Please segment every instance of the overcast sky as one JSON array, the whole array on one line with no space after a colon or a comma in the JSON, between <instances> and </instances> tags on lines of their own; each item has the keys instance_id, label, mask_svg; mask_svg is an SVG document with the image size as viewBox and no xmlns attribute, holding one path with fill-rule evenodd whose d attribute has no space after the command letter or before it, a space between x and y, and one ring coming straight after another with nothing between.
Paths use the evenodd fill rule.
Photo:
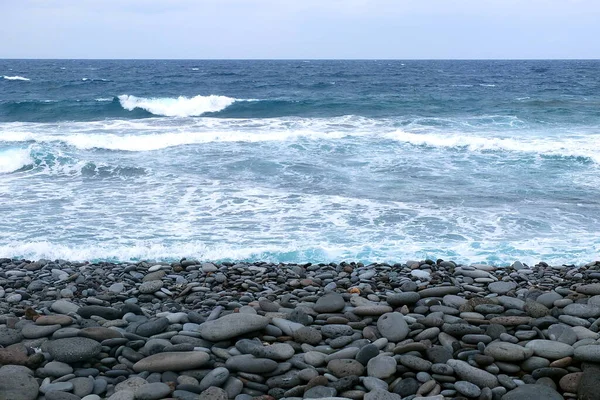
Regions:
<instances>
[{"instance_id":1,"label":"overcast sky","mask_svg":"<svg viewBox=\"0 0 600 400\"><path fill-rule=\"evenodd\" d=\"M600 0L0 0L0 58L181 58L192 59L221 58L385 58L404 59L437 58L600 58Z\"/></svg>"}]
</instances>

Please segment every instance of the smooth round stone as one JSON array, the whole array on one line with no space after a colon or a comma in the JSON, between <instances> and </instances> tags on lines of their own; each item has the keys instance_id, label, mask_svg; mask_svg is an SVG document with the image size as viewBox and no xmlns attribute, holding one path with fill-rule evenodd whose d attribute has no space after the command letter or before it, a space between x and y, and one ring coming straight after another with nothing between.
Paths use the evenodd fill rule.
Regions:
<instances>
[{"instance_id":1,"label":"smooth round stone","mask_svg":"<svg viewBox=\"0 0 600 400\"><path fill-rule=\"evenodd\" d=\"M516 339L521 340L531 340L535 338L538 334L537 332L532 330L533 331L519 331L515 332L515 335Z\"/></svg>"},{"instance_id":2,"label":"smooth round stone","mask_svg":"<svg viewBox=\"0 0 600 400\"><path fill-rule=\"evenodd\" d=\"M550 340L546 340L536 339L538 340L533 340L527 343L525 347L532 350L536 356L554 360L572 356L574 351L572 346L568 345L568 344Z\"/></svg>"},{"instance_id":3,"label":"smooth round stone","mask_svg":"<svg viewBox=\"0 0 600 400\"><path fill-rule=\"evenodd\" d=\"M359 350L355 357L355 359L365 366L368 362L379 354L379 349L376 345L372 344L368 344L359 349Z\"/></svg>"},{"instance_id":4,"label":"smooth round stone","mask_svg":"<svg viewBox=\"0 0 600 400\"><path fill-rule=\"evenodd\" d=\"M338 378L355 375L356 376L361 376L363 373L365 368L362 364L355 360L349 359L333 359L327 364L327 368L332 374Z\"/></svg>"},{"instance_id":5,"label":"smooth round stone","mask_svg":"<svg viewBox=\"0 0 600 400\"><path fill-rule=\"evenodd\" d=\"M212 386L219 387L225 383L229 377L230 374L228 369L223 367L218 367L213 369L200 381L199 385L199 389L203 391L207 389Z\"/></svg>"},{"instance_id":6,"label":"smooth round stone","mask_svg":"<svg viewBox=\"0 0 600 400\"><path fill-rule=\"evenodd\" d=\"M135 392L142 386L148 383L146 379L136 376L134 376L116 384L115 389L116 392L125 391Z\"/></svg>"},{"instance_id":7,"label":"smooth round stone","mask_svg":"<svg viewBox=\"0 0 600 400\"><path fill-rule=\"evenodd\" d=\"M17 303L21 301L22 299L22 295L17 293L15 294L13 294L6 297L5 299L7 303Z\"/></svg>"},{"instance_id":8,"label":"smooth round stone","mask_svg":"<svg viewBox=\"0 0 600 400\"><path fill-rule=\"evenodd\" d=\"M403 340L407 337L409 332L409 328L402 314L397 312L393 312L391 313L387 313L378 318L377 324L377 328L381 335L387 339L391 342L399 342Z\"/></svg>"},{"instance_id":9,"label":"smooth round stone","mask_svg":"<svg viewBox=\"0 0 600 400\"><path fill-rule=\"evenodd\" d=\"M168 395L171 393L171 388L167 384L160 382L154 382L141 386L136 390L135 395L135 400L159 400L169 396Z\"/></svg>"},{"instance_id":10,"label":"smooth round stone","mask_svg":"<svg viewBox=\"0 0 600 400\"><path fill-rule=\"evenodd\" d=\"M583 372L574 372L576 373L571 373L564 376L560 379L559 384L560 387L563 391L573 393L577 393L577 391Z\"/></svg>"},{"instance_id":11,"label":"smooth round stone","mask_svg":"<svg viewBox=\"0 0 600 400\"><path fill-rule=\"evenodd\" d=\"M45 374L52 377L61 377L65 375L71 374L73 372L73 368L69 364L57 361L51 361L46 364L43 369Z\"/></svg>"},{"instance_id":12,"label":"smooth round stone","mask_svg":"<svg viewBox=\"0 0 600 400\"><path fill-rule=\"evenodd\" d=\"M516 289L517 285L515 282L508 282L501 281L497 282L493 282L488 285L488 290L493 293L501 294L502 295L507 293L512 290Z\"/></svg>"},{"instance_id":13,"label":"smooth round stone","mask_svg":"<svg viewBox=\"0 0 600 400\"><path fill-rule=\"evenodd\" d=\"M82 400L101 400L101 397L95 394L91 394L86 396L82 398L80 399Z\"/></svg>"},{"instance_id":14,"label":"smooth round stone","mask_svg":"<svg viewBox=\"0 0 600 400\"><path fill-rule=\"evenodd\" d=\"M388 388L388 384L384 381L378 378L368 376L363 378L362 381L363 386L368 390L371 391L378 389L387 390Z\"/></svg>"},{"instance_id":15,"label":"smooth round stone","mask_svg":"<svg viewBox=\"0 0 600 400\"><path fill-rule=\"evenodd\" d=\"M437 286L433 287L427 288L418 292L421 298L438 297L442 297L446 295L450 294L454 295L460 292L459 288L455 286Z\"/></svg>"},{"instance_id":16,"label":"smooth round stone","mask_svg":"<svg viewBox=\"0 0 600 400\"><path fill-rule=\"evenodd\" d=\"M84 328L79 331L79 336L89 338L101 342L108 339L118 338L122 338L124 336L120 332L116 330L103 327L87 327L89 328Z\"/></svg>"},{"instance_id":17,"label":"smooth round stone","mask_svg":"<svg viewBox=\"0 0 600 400\"><path fill-rule=\"evenodd\" d=\"M410 355L400 355L399 358L400 363L406 367L418 371L429 371L432 365L433 364L429 361L416 356Z\"/></svg>"},{"instance_id":18,"label":"smooth round stone","mask_svg":"<svg viewBox=\"0 0 600 400\"><path fill-rule=\"evenodd\" d=\"M205 322L200 325L198 331L203 339L215 342L226 340L248 333L264 329L269 323L269 318L259 315L240 313L231 313L215 320Z\"/></svg>"},{"instance_id":19,"label":"smooth round stone","mask_svg":"<svg viewBox=\"0 0 600 400\"><path fill-rule=\"evenodd\" d=\"M561 395L555 390L545 385L529 384L524 384L526 385L519 386L515 389L508 392L500 399L505 400L525 400L523 399L532 400L563 400L563 396Z\"/></svg>"},{"instance_id":20,"label":"smooth round stone","mask_svg":"<svg viewBox=\"0 0 600 400\"><path fill-rule=\"evenodd\" d=\"M305 353L304 354L304 362L309 365L316 367L320 366L320 365L324 364L327 357L327 355L318 351L309 351Z\"/></svg>"},{"instance_id":21,"label":"smooth round stone","mask_svg":"<svg viewBox=\"0 0 600 400\"><path fill-rule=\"evenodd\" d=\"M388 392L388 390L380 389L376 389L374 390L369 392L365 394L363 399L366 400L402 400L402 396L398 394L394 393ZM321 399L324 400L326 399Z\"/></svg>"},{"instance_id":22,"label":"smooth round stone","mask_svg":"<svg viewBox=\"0 0 600 400\"><path fill-rule=\"evenodd\" d=\"M454 385L455 389L460 393L466 396L472 398L479 397L481 393L481 389L476 385L470 382L464 381L458 381L454 383Z\"/></svg>"},{"instance_id":23,"label":"smooth round stone","mask_svg":"<svg viewBox=\"0 0 600 400\"><path fill-rule=\"evenodd\" d=\"M0 327L0 346L6 347L19 342L24 338L18 330Z\"/></svg>"},{"instance_id":24,"label":"smooth round stone","mask_svg":"<svg viewBox=\"0 0 600 400\"><path fill-rule=\"evenodd\" d=\"M464 335L461 339L464 343L471 344L483 343L486 344L490 343L493 339L491 337L487 335L467 334L468 335Z\"/></svg>"},{"instance_id":25,"label":"smooth round stone","mask_svg":"<svg viewBox=\"0 0 600 400\"><path fill-rule=\"evenodd\" d=\"M496 376L488 372L472 366L465 362L460 360L452 360L447 360L447 363L461 379L472 383L481 388L487 387L492 388L496 387L499 384Z\"/></svg>"},{"instance_id":26,"label":"smooth round stone","mask_svg":"<svg viewBox=\"0 0 600 400\"><path fill-rule=\"evenodd\" d=\"M596 363L600 363L600 345L583 345L575 348L574 353L574 357L576 360L589 362Z\"/></svg>"},{"instance_id":27,"label":"smooth round stone","mask_svg":"<svg viewBox=\"0 0 600 400\"><path fill-rule=\"evenodd\" d=\"M581 293L587 295L595 296L596 295L600 295L600 283L593 283L595 284L591 284L581 285L576 288L576 292Z\"/></svg>"},{"instance_id":28,"label":"smooth round stone","mask_svg":"<svg viewBox=\"0 0 600 400\"><path fill-rule=\"evenodd\" d=\"M578 399L581 400L594 400L599 398L600 376L600 368L596 365L588 365L585 369L582 375L577 389Z\"/></svg>"},{"instance_id":29,"label":"smooth round stone","mask_svg":"<svg viewBox=\"0 0 600 400\"><path fill-rule=\"evenodd\" d=\"M303 398L306 399L318 399L331 398L337 394L337 390L333 387L319 386L315 386L305 391Z\"/></svg>"},{"instance_id":30,"label":"smooth round stone","mask_svg":"<svg viewBox=\"0 0 600 400\"><path fill-rule=\"evenodd\" d=\"M79 397L83 397L92 393L94 388L94 378L87 376L89 377L77 377L69 380L69 382L73 384L73 393Z\"/></svg>"},{"instance_id":31,"label":"smooth round stone","mask_svg":"<svg viewBox=\"0 0 600 400\"><path fill-rule=\"evenodd\" d=\"M336 359L354 359L356 356L359 350L359 348L355 347L349 347L339 350L334 353L330 354L327 356L325 361L328 362L331 360Z\"/></svg>"},{"instance_id":32,"label":"smooth round stone","mask_svg":"<svg viewBox=\"0 0 600 400\"><path fill-rule=\"evenodd\" d=\"M386 305L367 305L355 307L352 311L353 314L360 316L377 316L392 312L394 310L390 306Z\"/></svg>"},{"instance_id":33,"label":"smooth round stone","mask_svg":"<svg viewBox=\"0 0 600 400\"><path fill-rule=\"evenodd\" d=\"M368 376L383 379L385 379L391 376L396 372L396 368L397 364L395 359L390 356L378 356L369 360L367 364L367 372Z\"/></svg>"},{"instance_id":34,"label":"smooth round stone","mask_svg":"<svg viewBox=\"0 0 600 400\"><path fill-rule=\"evenodd\" d=\"M562 296L554 291L550 291L552 292L545 293L537 297L536 301L542 304L548 308L550 308L554 305L554 301L562 299Z\"/></svg>"},{"instance_id":35,"label":"smooth round stone","mask_svg":"<svg viewBox=\"0 0 600 400\"><path fill-rule=\"evenodd\" d=\"M251 355L236 355L238 356L233 356L226 360L225 365L228 370L240 371L255 374L259 374L272 372L277 368L278 364L276 361L264 358L257 358Z\"/></svg>"},{"instance_id":36,"label":"smooth round stone","mask_svg":"<svg viewBox=\"0 0 600 400\"><path fill-rule=\"evenodd\" d=\"M69 382L59 382L55 383L50 383L41 385L39 389L41 393L45 393L53 391L69 391L73 389L73 384Z\"/></svg>"},{"instance_id":37,"label":"smooth round stone","mask_svg":"<svg viewBox=\"0 0 600 400\"><path fill-rule=\"evenodd\" d=\"M163 317L164 318L157 318L143 323L138 326L135 331L135 334L145 337L150 337L156 335L165 331L169 325L168 319Z\"/></svg>"},{"instance_id":38,"label":"smooth round stone","mask_svg":"<svg viewBox=\"0 0 600 400\"><path fill-rule=\"evenodd\" d=\"M524 306L524 311L530 316L534 318L540 318L549 315L550 311L547 307L542 304L535 301L526 301L525 308Z\"/></svg>"},{"instance_id":39,"label":"smooth round stone","mask_svg":"<svg viewBox=\"0 0 600 400\"><path fill-rule=\"evenodd\" d=\"M474 310L479 313L486 314L499 314L503 312L504 312L504 307L500 305L492 304L480 304L475 306Z\"/></svg>"},{"instance_id":40,"label":"smooth round stone","mask_svg":"<svg viewBox=\"0 0 600 400\"><path fill-rule=\"evenodd\" d=\"M343 336L351 336L355 333L351 326L339 324L329 324L325 325L321 328L321 334L327 338L335 338Z\"/></svg>"},{"instance_id":41,"label":"smooth round stone","mask_svg":"<svg viewBox=\"0 0 600 400\"><path fill-rule=\"evenodd\" d=\"M573 331L575 332L577 336L577 340L590 339L596 340L600 338L600 334L596 332L591 331L591 330L584 327L578 326L574 326L576 327L572 327Z\"/></svg>"},{"instance_id":42,"label":"smooth round stone","mask_svg":"<svg viewBox=\"0 0 600 400\"><path fill-rule=\"evenodd\" d=\"M135 400L135 397L134 392L128 391L118 391L120 392L116 392L106 399L109 400Z\"/></svg>"},{"instance_id":43,"label":"smooth round stone","mask_svg":"<svg viewBox=\"0 0 600 400\"><path fill-rule=\"evenodd\" d=\"M521 367L524 371L531 372L537 369L542 368L548 367L550 365L550 361L548 359L540 357L534 356L533 356L521 363Z\"/></svg>"},{"instance_id":44,"label":"smooth round stone","mask_svg":"<svg viewBox=\"0 0 600 400\"><path fill-rule=\"evenodd\" d=\"M587 328L591 326L591 323L586 319L573 316L569 315L561 315L557 318L560 319L558 320L568 325L573 326L582 326Z\"/></svg>"},{"instance_id":45,"label":"smooth round stone","mask_svg":"<svg viewBox=\"0 0 600 400\"><path fill-rule=\"evenodd\" d=\"M582 318L596 318L600 316L600 307L593 305L577 303L573 303L568 305L563 308L563 313L568 315L577 317Z\"/></svg>"},{"instance_id":46,"label":"smooth round stone","mask_svg":"<svg viewBox=\"0 0 600 400\"><path fill-rule=\"evenodd\" d=\"M6 371L0 371L0 398L3 400L37 400L39 392L39 387L38 383L34 377L24 372L10 372Z\"/></svg>"},{"instance_id":47,"label":"smooth round stone","mask_svg":"<svg viewBox=\"0 0 600 400\"><path fill-rule=\"evenodd\" d=\"M125 289L125 288L124 284L120 283L113 283L108 289L109 292L116 293L120 293L124 291Z\"/></svg>"},{"instance_id":48,"label":"smooth round stone","mask_svg":"<svg viewBox=\"0 0 600 400\"><path fill-rule=\"evenodd\" d=\"M333 292L332 293L328 293L318 299L314 307L314 310L319 313L335 313L340 311L344 308L346 304L344 299L341 294Z\"/></svg>"},{"instance_id":49,"label":"smooth round stone","mask_svg":"<svg viewBox=\"0 0 600 400\"><path fill-rule=\"evenodd\" d=\"M138 290L143 294L151 294L156 292L160 290L163 286L163 282L160 280L151 280L153 281L148 281L144 282L139 286Z\"/></svg>"},{"instance_id":50,"label":"smooth round stone","mask_svg":"<svg viewBox=\"0 0 600 400\"><path fill-rule=\"evenodd\" d=\"M548 329L548 336L550 340L558 341L569 345L573 345L578 339L576 334L573 328L565 324L552 324Z\"/></svg>"},{"instance_id":51,"label":"smooth round stone","mask_svg":"<svg viewBox=\"0 0 600 400\"><path fill-rule=\"evenodd\" d=\"M196 399L199 400L227 400L228 396L226 391L220 388L214 386L209 388L200 394Z\"/></svg>"},{"instance_id":52,"label":"smooth round stone","mask_svg":"<svg viewBox=\"0 0 600 400\"><path fill-rule=\"evenodd\" d=\"M88 319L94 316L98 316L107 320L114 320L119 319L124 315L121 311L116 309L112 307L106 307L98 305L90 305L78 308L77 313L82 317Z\"/></svg>"},{"instance_id":53,"label":"smooth round stone","mask_svg":"<svg viewBox=\"0 0 600 400\"><path fill-rule=\"evenodd\" d=\"M101 345L96 341L91 339L79 337L73 337L71 338L64 338L50 341L48 345L48 351L54 360L66 363L72 363L86 361L98 355L101 350Z\"/></svg>"},{"instance_id":54,"label":"smooth round stone","mask_svg":"<svg viewBox=\"0 0 600 400\"><path fill-rule=\"evenodd\" d=\"M200 351L194 351L190 352L165 352L152 355L137 362L133 365L133 371L138 372L146 371L153 372L178 371L190 370L201 367L209 361L210 357L207 353Z\"/></svg>"},{"instance_id":55,"label":"smooth round stone","mask_svg":"<svg viewBox=\"0 0 600 400\"><path fill-rule=\"evenodd\" d=\"M411 305L416 303L421 298L419 294L415 292L404 292L402 293L395 293L388 296L386 300L389 305L395 308L400 307L404 305Z\"/></svg>"},{"instance_id":56,"label":"smooth round stone","mask_svg":"<svg viewBox=\"0 0 600 400\"><path fill-rule=\"evenodd\" d=\"M45 394L45 400L79 400L82 398L81 397L74 394L68 392L56 391L51 391Z\"/></svg>"},{"instance_id":57,"label":"smooth round stone","mask_svg":"<svg viewBox=\"0 0 600 400\"><path fill-rule=\"evenodd\" d=\"M486 346L483 354L493 357L496 361L517 362L522 361L532 356L534 352L534 350L520 346L515 344L504 342L493 342Z\"/></svg>"},{"instance_id":58,"label":"smooth round stone","mask_svg":"<svg viewBox=\"0 0 600 400\"><path fill-rule=\"evenodd\" d=\"M74 319L66 315L57 314L59 315L45 315L38 317L35 321L35 325L55 325L57 324L63 326L71 325Z\"/></svg>"},{"instance_id":59,"label":"smooth round stone","mask_svg":"<svg viewBox=\"0 0 600 400\"><path fill-rule=\"evenodd\" d=\"M52 335L56 331L62 327L62 326L58 324L54 325L38 325L30 323L22 327L21 333L25 339L35 339L44 337Z\"/></svg>"},{"instance_id":60,"label":"smooth round stone","mask_svg":"<svg viewBox=\"0 0 600 400\"><path fill-rule=\"evenodd\" d=\"M306 343L311 345L315 345L319 344L322 340L322 335L320 331L312 327L305 326L295 331L293 335L295 341L299 343Z\"/></svg>"}]
</instances>

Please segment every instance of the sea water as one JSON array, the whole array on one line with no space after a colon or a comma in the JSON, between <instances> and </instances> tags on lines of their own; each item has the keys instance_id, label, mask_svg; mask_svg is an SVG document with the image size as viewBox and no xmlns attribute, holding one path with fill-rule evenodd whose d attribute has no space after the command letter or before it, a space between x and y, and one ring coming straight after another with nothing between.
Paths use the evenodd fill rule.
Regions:
<instances>
[{"instance_id":1,"label":"sea water","mask_svg":"<svg viewBox=\"0 0 600 400\"><path fill-rule=\"evenodd\" d=\"M600 257L600 61L172 61L0 60L0 257L130 260L171 260L189 256L204 260L261 260L279 262L379 261L392 262L424 257L505 265L513 261L580 264Z\"/></svg>"}]
</instances>

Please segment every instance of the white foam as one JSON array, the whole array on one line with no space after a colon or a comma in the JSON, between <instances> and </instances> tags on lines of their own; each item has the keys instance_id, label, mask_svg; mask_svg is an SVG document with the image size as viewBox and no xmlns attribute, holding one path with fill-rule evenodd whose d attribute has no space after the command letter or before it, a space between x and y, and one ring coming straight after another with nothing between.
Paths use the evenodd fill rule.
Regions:
<instances>
[{"instance_id":1,"label":"white foam","mask_svg":"<svg viewBox=\"0 0 600 400\"><path fill-rule=\"evenodd\" d=\"M33 164L33 160L31 157L29 149L10 149L6 150L0 150L0 173L8 173L16 171L25 166Z\"/></svg>"},{"instance_id":2,"label":"white foam","mask_svg":"<svg viewBox=\"0 0 600 400\"><path fill-rule=\"evenodd\" d=\"M529 153L549 156L580 157L587 158L600 165L600 154L597 150L600 142L600 135L589 135L574 137L539 137L535 136L529 137L510 138L452 134L446 135L429 133L425 134L418 134L400 131L385 134L387 138L419 146L425 145L433 147L463 149L474 152L497 151L502 151L522 153Z\"/></svg>"},{"instance_id":3,"label":"white foam","mask_svg":"<svg viewBox=\"0 0 600 400\"><path fill-rule=\"evenodd\" d=\"M96 98L95 101L100 102L112 102L113 100L113 98Z\"/></svg>"},{"instance_id":4,"label":"white foam","mask_svg":"<svg viewBox=\"0 0 600 400\"><path fill-rule=\"evenodd\" d=\"M208 112L217 112L222 110L234 103L237 99L224 96L211 95L209 96L196 96L191 98L181 96L177 98L146 98L129 95L121 95L119 98L121 106L127 110L131 111L137 108L143 109L155 115L177 117L199 116Z\"/></svg>"},{"instance_id":5,"label":"white foam","mask_svg":"<svg viewBox=\"0 0 600 400\"><path fill-rule=\"evenodd\" d=\"M292 117L252 119L194 118L175 120L168 118L150 118L138 120L117 120L59 123L0 123L0 142L61 142L82 149L94 148L129 151L150 151L178 146L219 142L276 142L309 140L313 141L361 138L392 140L407 145L485 153L490 152L507 152L519 154L566 157L582 157L600 165L600 154L597 150L600 142L600 134L591 131L582 133L562 132L530 132L519 128L519 121L504 117L490 116L478 118L474 126L459 126L452 129L465 129L467 133L445 133L441 130L433 131L426 127L427 121L417 122L409 127L412 132L394 129L394 120L377 120L353 116L330 118L296 118ZM488 127L511 127L511 131L478 131L477 125L482 123Z\"/></svg>"},{"instance_id":6,"label":"white foam","mask_svg":"<svg viewBox=\"0 0 600 400\"><path fill-rule=\"evenodd\" d=\"M25 77L19 76L6 76L6 75L2 77L6 80L11 80L16 81L14 80L21 81L30 81L30 79Z\"/></svg>"}]
</instances>

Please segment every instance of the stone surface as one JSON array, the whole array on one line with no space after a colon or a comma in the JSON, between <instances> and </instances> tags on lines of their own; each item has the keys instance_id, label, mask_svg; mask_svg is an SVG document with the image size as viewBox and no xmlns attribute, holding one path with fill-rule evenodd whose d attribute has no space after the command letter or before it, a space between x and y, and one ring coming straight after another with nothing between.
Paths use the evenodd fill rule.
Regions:
<instances>
[{"instance_id":1,"label":"stone surface","mask_svg":"<svg viewBox=\"0 0 600 400\"><path fill-rule=\"evenodd\" d=\"M37 399L39 391L39 387L35 378L28 374L21 372L14 373L0 372L0 400L33 400Z\"/></svg>"},{"instance_id":2,"label":"stone surface","mask_svg":"<svg viewBox=\"0 0 600 400\"><path fill-rule=\"evenodd\" d=\"M505 394L501 399L504 400L525 400L523 399L532 400L563 400L563 396L562 396L555 390L545 385L525 384L514 389Z\"/></svg>"},{"instance_id":3,"label":"stone surface","mask_svg":"<svg viewBox=\"0 0 600 400\"><path fill-rule=\"evenodd\" d=\"M341 311L346 305L345 301L342 296L338 293L333 292L324 295L319 298L314 306L314 310L319 313L333 313Z\"/></svg>"},{"instance_id":4,"label":"stone surface","mask_svg":"<svg viewBox=\"0 0 600 400\"><path fill-rule=\"evenodd\" d=\"M248 333L264 329L269 323L269 318L257 315L238 313L233 313L212 321L201 324L198 330L202 338L215 342L225 340Z\"/></svg>"},{"instance_id":5,"label":"stone surface","mask_svg":"<svg viewBox=\"0 0 600 400\"><path fill-rule=\"evenodd\" d=\"M186 352L167 352L155 354L145 358L139 361L133 365L133 371L138 372L146 371L153 372L176 371L190 370L201 367L207 363L210 357L207 353L198 351Z\"/></svg>"},{"instance_id":6,"label":"stone surface","mask_svg":"<svg viewBox=\"0 0 600 400\"><path fill-rule=\"evenodd\" d=\"M408 326L402 314L397 312L393 312L391 313L387 313L380 316L377 322L377 328L383 337L387 339L391 342L397 342L401 341L406 338L409 332Z\"/></svg>"},{"instance_id":7,"label":"stone surface","mask_svg":"<svg viewBox=\"0 0 600 400\"><path fill-rule=\"evenodd\" d=\"M498 381L496 377L489 372L476 368L461 360L448 360L447 365L449 365L453 370L461 379L474 384L481 388L486 387L493 388L498 385Z\"/></svg>"},{"instance_id":8,"label":"stone surface","mask_svg":"<svg viewBox=\"0 0 600 400\"><path fill-rule=\"evenodd\" d=\"M532 340L526 344L526 348L533 350L534 354L537 356L549 359L558 359L566 357L572 356L574 352L573 347L565 343L549 340L543 340L540 339L536 340Z\"/></svg>"},{"instance_id":9,"label":"stone surface","mask_svg":"<svg viewBox=\"0 0 600 400\"><path fill-rule=\"evenodd\" d=\"M97 341L87 338L77 337L75 338L67 338L54 340L48 343L48 351L56 361L59 361L67 363L80 362L88 360L98 355L101 350L101 345Z\"/></svg>"},{"instance_id":10,"label":"stone surface","mask_svg":"<svg viewBox=\"0 0 600 400\"><path fill-rule=\"evenodd\" d=\"M533 349L523 347L515 344L504 342L494 342L486 346L484 353L489 356L493 357L496 361L517 362L522 361L532 356L534 352Z\"/></svg>"}]
</instances>

